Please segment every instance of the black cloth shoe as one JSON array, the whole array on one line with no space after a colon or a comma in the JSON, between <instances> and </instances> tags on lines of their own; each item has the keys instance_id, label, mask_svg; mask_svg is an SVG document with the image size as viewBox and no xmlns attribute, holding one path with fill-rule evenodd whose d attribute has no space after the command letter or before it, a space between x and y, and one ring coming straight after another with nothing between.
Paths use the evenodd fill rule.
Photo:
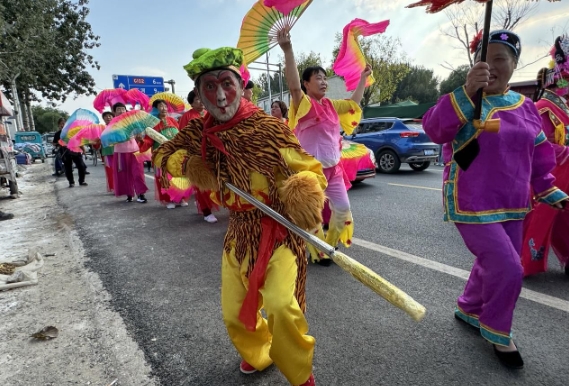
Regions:
<instances>
[{"instance_id":1,"label":"black cloth shoe","mask_svg":"<svg viewBox=\"0 0 569 386\"><path fill-rule=\"evenodd\" d=\"M569 277L569 264L567 266L566 264L564 271L566 276L567 274Z\"/></svg>"},{"instance_id":2,"label":"black cloth shoe","mask_svg":"<svg viewBox=\"0 0 569 386\"><path fill-rule=\"evenodd\" d=\"M519 352L519 351L506 352L500 351L496 348L496 345L492 345L494 346L494 351L500 362L506 367L513 369L522 369L524 366L524 362Z\"/></svg>"},{"instance_id":3,"label":"black cloth shoe","mask_svg":"<svg viewBox=\"0 0 569 386\"><path fill-rule=\"evenodd\" d=\"M477 327L467 322L463 319L459 317L455 312L454 315L455 319L459 321L469 327L476 330L476 331L480 331L479 327Z\"/></svg>"},{"instance_id":4,"label":"black cloth shoe","mask_svg":"<svg viewBox=\"0 0 569 386\"><path fill-rule=\"evenodd\" d=\"M85 174L88 175L91 173L87 171L86 172L85 170Z\"/></svg>"},{"instance_id":5,"label":"black cloth shoe","mask_svg":"<svg viewBox=\"0 0 569 386\"><path fill-rule=\"evenodd\" d=\"M72 188L76 185L74 183L70 183L69 186L69 188Z\"/></svg>"},{"instance_id":6,"label":"black cloth shoe","mask_svg":"<svg viewBox=\"0 0 569 386\"><path fill-rule=\"evenodd\" d=\"M84 182L79 183L80 186L88 186L88 183Z\"/></svg>"},{"instance_id":7,"label":"black cloth shoe","mask_svg":"<svg viewBox=\"0 0 569 386\"><path fill-rule=\"evenodd\" d=\"M139 195L137 199L137 202L142 203L147 203L147 200L143 194L141 195Z\"/></svg>"},{"instance_id":8,"label":"black cloth shoe","mask_svg":"<svg viewBox=\"0 0 569 386\"><path fill-rule=\"evenodd\" d=\"M133 200L132 196L127 196L126 202L129 203L129 202L133 202Z\"/></svg>"}]
</instances>

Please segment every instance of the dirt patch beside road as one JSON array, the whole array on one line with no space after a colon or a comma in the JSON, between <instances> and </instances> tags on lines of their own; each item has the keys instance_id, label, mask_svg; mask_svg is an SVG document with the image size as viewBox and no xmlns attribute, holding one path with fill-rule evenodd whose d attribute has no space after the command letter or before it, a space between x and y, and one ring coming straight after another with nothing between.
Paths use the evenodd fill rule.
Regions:
<instances>
[{"instance_id":1,"label":"dirt patch beside road","mask_svg":"<svg viewBox=\"0 0 569 386\"><path fill-rule=\"evenodd\" d=\"M22 195L16 200L0 199L0 210L15 214L13 219L0 222L0 259L17 259L27 255L30 248L35 248L44 256L45 264L38 276L38 285L0 292L0 385L24 385L28 386L51 385L107 385L118 378L117 386L141 386L158 384L150 375L150 370L141 351L128 334L122 318L107 305L111 298L103 288L98 276L85 268L85 258L81 242L73 228L73 221L57 203L54 185L55 178L51 176L51 166L47 163L28 166L27 171L18 181ZM59 329L59 337L48 341L38 341L29 336L48 325L55 326Z\"/></svg>"}]
</instances>

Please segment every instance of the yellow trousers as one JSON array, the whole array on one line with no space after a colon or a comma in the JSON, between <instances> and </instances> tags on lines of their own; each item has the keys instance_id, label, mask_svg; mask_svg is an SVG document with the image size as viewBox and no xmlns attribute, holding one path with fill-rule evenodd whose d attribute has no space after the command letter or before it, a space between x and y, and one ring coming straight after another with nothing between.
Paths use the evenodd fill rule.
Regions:
<instances>
[{"instance_id":1,"label":"yellow trousers","mask_svg":"<svg viewBox=\"0 0 569 386\"><path fill-rule=\"evenodd\" d=\"M235 257L235 249L223 254L222 263L222 278L221 301L224 321L230 338L242 358L259 371L263 370L274 363L292 385L299 385L307 381L312 372L312 364L315 339L307 334L308 324L294 295L297 275L296 256L285 246L280 246L272 255L267 268L264 286L260 289L256 331L248 331L239 319L239 313L248 288L248 281L246 277L248 258L240 265ZM267 319L263 318L260 311L261 307L266 311Z\"/></svg>"}]
</instances>

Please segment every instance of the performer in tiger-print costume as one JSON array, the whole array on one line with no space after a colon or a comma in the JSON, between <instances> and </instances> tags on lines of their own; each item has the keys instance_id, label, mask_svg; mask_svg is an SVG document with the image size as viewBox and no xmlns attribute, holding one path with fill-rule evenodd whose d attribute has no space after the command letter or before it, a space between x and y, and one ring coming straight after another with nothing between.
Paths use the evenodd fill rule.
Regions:
<instances>
[{"instance_id":1,"label":"performer in tiger-print costume","mask_svg":"<svg viewBox=\"0 0 569 386\"><path fill-rule=\"evenodd\" d=\"M222 312L229 336L243 359L239 368L244 374L264 369L274 362L292 385L315 385L312 373L312 361L315 339L307 334L308 326L303 313L306 307L305 286L307 261L304 242L250 204L224 187L224 182L229 182L254 196L304 229L314 232L320 227L326 183L321 164L302 149L293 133L281 120L267 115L243 97L243 83L239 70L244 59L241 50L225 47L214 50L202 49L194 52L193 59L185 68L209 114L204 118L193 119L178 135L158 148L153 155L154 163L162 168L162 175L187 176L199 189L215 191L216 200L230 210L229 227L225 238L222 262ZM265 308L270 324L258 311ZM165 178L160 181L166 188L169 181Z\"/></svg>"}]
</instances>

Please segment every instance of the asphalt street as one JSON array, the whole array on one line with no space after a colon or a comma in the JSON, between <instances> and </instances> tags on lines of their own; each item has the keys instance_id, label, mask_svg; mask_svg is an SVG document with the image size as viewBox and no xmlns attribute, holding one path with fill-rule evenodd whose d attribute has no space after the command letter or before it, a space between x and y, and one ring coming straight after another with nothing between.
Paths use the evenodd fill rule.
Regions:
<instances>
[{"instance_id":1,"label":"asphalt street","mask_svg":"<svg viewBox=\"0 0 569 386\"><path fill-rule=\"evenodd\" d=\"M356 228L354 245L344 251L404 290L427 308L427 317L419 324L359 283L337 266L325 267L309 265L307 289L309 332L317 339L313 373L318 385L565 385L569 384L569 278L562 273L554 256L550 257L550 272L524 280L525 295L519 300L514 323L514 337L527 364L522 371L508 371L498 363L489 344L474 331L456 321L453 316L455 302L466 281L460 276L470 269L473 259L452 224L443 223L440 187L443 169L434 166L423 172L414 172L404 166L399 174L378 176L355 186L350 192ZM144 352L155 374L163 385L287 385L286 380L274 366L261 373L246 376L239 372L240 359L228 338L221 318L220 299L220 260L223 239L228 222L228 213L224 210L216 214L220 222L208 225L198 214L192 200L188 208L166 209L153 200L153 179L146 179L150 188L148 204L126 203L106 192L103 166L89 167L88 186L69 189L63 177L57 183L58 201L73 218L89 259L89 269L97 273L113 298L111 304L122 316L131 334Z\"/></svg>"}]
</instances>

